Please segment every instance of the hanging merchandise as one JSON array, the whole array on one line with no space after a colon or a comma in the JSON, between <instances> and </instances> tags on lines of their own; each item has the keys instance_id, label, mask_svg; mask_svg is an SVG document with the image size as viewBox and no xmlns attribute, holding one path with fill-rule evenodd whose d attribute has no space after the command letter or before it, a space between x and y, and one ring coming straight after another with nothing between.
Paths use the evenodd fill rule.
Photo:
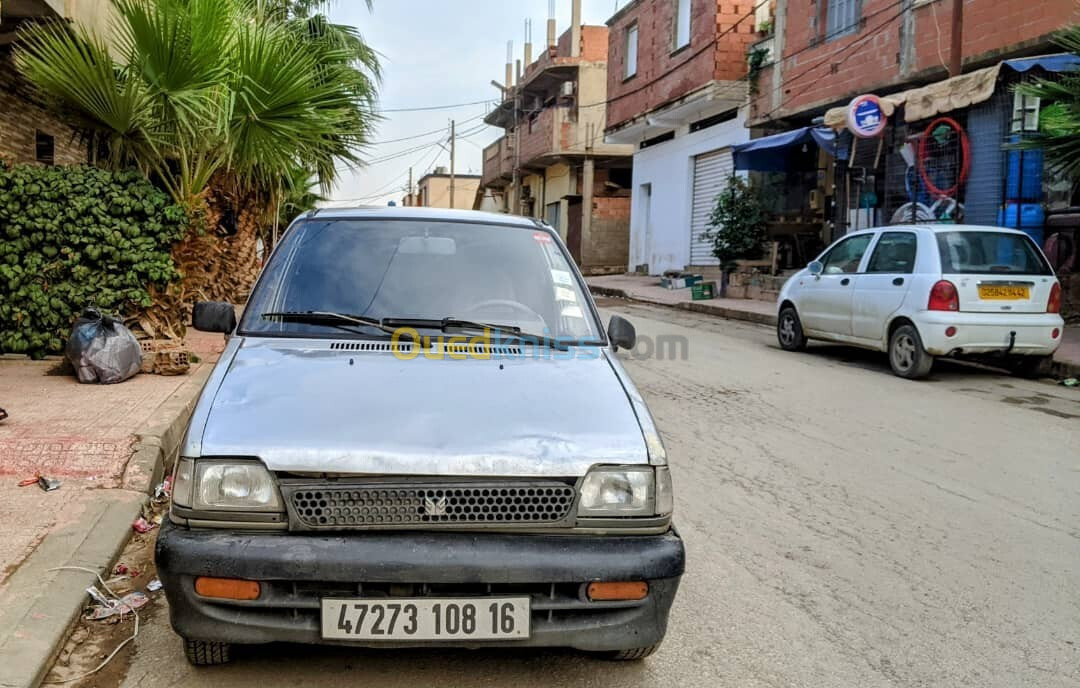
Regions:
<instances>
[{"instance_id":1,"label":"hanging merchandise","mask_svg":"<svg viewBox=\"0 0 1080 688\"><path fill-rule=\"evenodd\" d=\"M932 121L925 130L919 142L917 169L925 187L935 198L953 198L958 194L966 181L970 171L971 157L970 142L966 132L953 118L942 117Z\"/></svg>"}]
</instances>

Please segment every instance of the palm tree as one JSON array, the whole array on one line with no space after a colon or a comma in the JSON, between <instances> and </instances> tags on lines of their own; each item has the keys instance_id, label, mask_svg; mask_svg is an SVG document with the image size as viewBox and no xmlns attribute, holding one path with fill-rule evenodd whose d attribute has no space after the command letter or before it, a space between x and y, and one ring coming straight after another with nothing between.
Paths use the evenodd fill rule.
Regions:
<instances>
[{"instance_id":1,"label":"palm tree","mask_svg":"<svg viewBox=\"0 0 1080 688\"><path fill-rule=\"evenodd\" d=\"M24 34L16 57L20 69L55 108L74 120L100 155L100 163L113 167L136 166L189 208L196 208L212 180L242 194L272 195L294 165L311 170L325 189L333 182L338 164L358 165L374 124L379 69L378 58L354 29L333 25L313 11L323 3L312 0L112 0L117 14L115 41L112 46L86 28L52 24L34 27Z\"/></svg>"},{"instance_id":2,"label":"palm tree","mask_svg":"<svg viewBox=\"0 0 1080 688\"><path fill-rule=\"evenodd\" d=\"M358 165L377 119L376 98L380 75L378 57L353 28L334 25L318 12L325 4L320 0L112 0L116 18L112 44L85 28L56 23L36 26L23 33L16 55L17 66L51 106L74 123L90 143L97 164L113 168L136 167L190 210L195 229L172 252L185 279L167 293L157 294L151 317L159 330L179 332L182 307L195 299L240 298L257 274L256 243L261 230L293 193L304 203L313 178L324 190L330 187L340 167Z\"/></svg>"},{"instance_id":3,"label":"palm tree","mask_svg":"<svg viewBox=\"0 0 1080 688\"><path fill-rule=\"evenodd\" d=\"M1048 163L1076 182L1080 180L1080 71L1065 72L1058 79L1041 79L1017 85L1017 91L1026 95L1040 98L1042 103L1047 104L1040 113L1040 135L1020 145L1027 147L1035 147L1043 149ZM1057 39L1058 44L1073 54L1080 55L1080 24L1065 29Z\"/></svg>"}]
</instances>

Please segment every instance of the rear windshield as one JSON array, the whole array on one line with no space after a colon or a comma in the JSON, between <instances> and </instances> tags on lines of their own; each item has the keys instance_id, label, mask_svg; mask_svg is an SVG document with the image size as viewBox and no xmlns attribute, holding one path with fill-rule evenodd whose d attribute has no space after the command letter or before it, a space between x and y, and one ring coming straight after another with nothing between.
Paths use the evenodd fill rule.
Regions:
<instances>
[{"instance_id":1,"label":"rear windshield","mask_svg":"<svg viewBox=\"0 0 1080 688\"><path fill-rule=\"evenodd\" d=\"M937 240L944 274L1004 274L1047 275L1052 274L1052 270L1030 238L1026 235L989 231L959 231L937 233Z\"/></svg>"}]
</instances>

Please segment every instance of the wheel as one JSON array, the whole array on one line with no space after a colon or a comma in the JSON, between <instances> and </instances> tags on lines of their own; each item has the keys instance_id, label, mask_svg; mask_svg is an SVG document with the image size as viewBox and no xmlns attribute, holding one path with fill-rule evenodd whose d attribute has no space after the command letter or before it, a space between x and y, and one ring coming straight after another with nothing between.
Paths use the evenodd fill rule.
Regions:
<instances>
[{"instance_id":1,"label":"wheel","mask_svg":"<svg viewBox=\"0 0 1080 688\"><path fill-rule=\"evenodd\" d=\"M209 666L227 664L231 658L231 644L227 643L187 639L185 637L184 642L186 659L194 666Z\"/></svg>"},{"instance_id":2,"label":"wheel","mask_svg":"<svg viewBox=\"0 0 1080 688\"><path fill-rule=\"evenodd\" d=\"M1038 377L1042 371L1045 364L1052 358L1049 356L1015 356L1008 359L1006 366L1015 376L1032 379Z\"/></svg>"},{"instance_id":3,"label":"wheel","mask_svg":"<svg viewBox=\"0 0 1080 688\"><path fill-rule=\"evenodd\" d=\"M616 661L636 661L641 660L651 655L660 647L660 642L650 646L625 650L614 651L607 654L607 658Z\"/></svg>"},{"instance_id":4,"label":"wheel","mask_svg":"<svg viewBox=\"0 0 1080 688\"><path fill-rule=\"evenodd\" d=\"M888 352L891 368L896 375L909 379L916 379L924 377L929 373L933 365L934 359L923 347L918 331L913 325L905 324L897 328L890 338Z\"/></svg>"},{"instance_id":5,"label":"wheel","mask_svg":"<svg viewBox=\"0 0 1080 688\"><path fill-rule=\"evenodd\" d=\"M779 313L777 328L777 334L780 345L785 351L802 351L806 349L807 340L803 332L798 314L793 306L785 306Z\"/></svg>"}]
</instances>

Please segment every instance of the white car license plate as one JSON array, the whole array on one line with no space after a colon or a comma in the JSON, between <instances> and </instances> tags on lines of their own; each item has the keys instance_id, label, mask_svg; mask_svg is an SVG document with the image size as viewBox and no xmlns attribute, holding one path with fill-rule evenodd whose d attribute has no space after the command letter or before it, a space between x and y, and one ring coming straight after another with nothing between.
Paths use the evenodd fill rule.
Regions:
<instances>
[{"instance_id":1,"label":"white car license plate","mask_svg":"<svg viewBox=\"0 0 1080 688\"><path fill-rule=\"evenodd\" d=\"M527 639L530 634L530 599L526 597L506 598L479 597L475 598L396 598L374 599L322 599L322 635L324 639L383 641L482 640L508 640Z\"/></svg>"}]
</instances>

